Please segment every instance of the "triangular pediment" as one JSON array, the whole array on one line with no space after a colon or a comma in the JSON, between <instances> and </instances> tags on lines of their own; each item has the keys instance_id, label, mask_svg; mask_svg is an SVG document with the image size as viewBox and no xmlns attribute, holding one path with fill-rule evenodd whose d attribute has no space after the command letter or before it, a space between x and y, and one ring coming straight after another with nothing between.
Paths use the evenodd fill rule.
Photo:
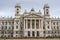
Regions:
<instances>
[{"instance_id":1,"label":"triangular pediment","mask_svg":"<svg viewBox=\"0 0 60 40\"><path fill-rule=\"evenodd\" d=\"M31 18L29 17L35 18L33 17L38 17L42 18L42 16L35 14L30 14L23 17L28 17Z\"/></svg>"}]
</instances>

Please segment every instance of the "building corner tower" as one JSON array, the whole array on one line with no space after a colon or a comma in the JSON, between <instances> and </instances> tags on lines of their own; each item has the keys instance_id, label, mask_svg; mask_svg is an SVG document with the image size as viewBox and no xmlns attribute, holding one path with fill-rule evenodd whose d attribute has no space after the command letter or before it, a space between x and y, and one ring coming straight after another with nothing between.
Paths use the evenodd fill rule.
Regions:
<instances>
[{"instance_id":1,"label":"building corner tower","mask_svg":"<svg viewBox=\"0 0 60 40\"><path fill-rule=\"evenodd\" d=\"M43 25L44 33L44 37L51 36L50 31L51 33L51 21L50 17L49 8L50 8L48 4L45 4L44 7L44 24L43 22L44 26Z\"/></svg>"},{"instance_id":2,"label":"building corner tower","mask_svg":"<svg viewBox=\"0 0 60 40\"><path fill-rule=\"evenodd\" d=\"M15 6L15 17L20 17L21 10L21 6L17 3Z\"/></svg>"},{"instance_id":3,"label":"building corner tower","mask_svg":"<svg viewBox=\"0 0 60 40\"><path fill-rule=\"evenodd\" d=\"M44 8L44 16L45 18L49 18L50 16L49 12L49 8L50 8L48 4L45 4L43 10Z\"/></svg>"},{"instance_id":4,"label":"building corner tower","mask_svg":"<svg viewBox=\"0 0 60 40\"><path fill-rule=\"evenodd\" d=\"M20 37L20 28L21 30L20 26L21 20L20 22L21 17L20 12L21 14L21 6L18 4L16 4L15 7L15 13L14 24L14 31L13 29L14 33L13 31L13 37Z\"/></svg>"}]
</instances>

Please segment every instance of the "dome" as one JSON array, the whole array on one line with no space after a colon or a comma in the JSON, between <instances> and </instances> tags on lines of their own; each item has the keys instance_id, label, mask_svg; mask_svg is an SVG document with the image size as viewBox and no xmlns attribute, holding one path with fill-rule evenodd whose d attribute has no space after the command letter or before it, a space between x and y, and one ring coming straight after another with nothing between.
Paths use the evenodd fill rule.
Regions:
<instances>
[{"instance_id":1,"label":"dome","mask_svg":"<svg viewBox=\"0 0 60 40\"><path fill-rule=\"evenodd\" d=\"M33 7L31 10L31 11L35 11Z\"/></svg>"}]
</instances>

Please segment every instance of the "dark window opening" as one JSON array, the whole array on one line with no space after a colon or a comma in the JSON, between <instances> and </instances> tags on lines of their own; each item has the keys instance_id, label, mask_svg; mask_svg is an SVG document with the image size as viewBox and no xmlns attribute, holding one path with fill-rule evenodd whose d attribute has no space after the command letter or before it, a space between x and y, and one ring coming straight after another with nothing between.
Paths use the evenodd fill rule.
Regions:
<instances>
[{"instance_id":1,"label":"dark window opening","mask_svg":"<svg viewBox=\"0 0 60 40\"><path fill-rule=\"evenodd\" d=\"M30 38L30 31L28 31L28 35Z\"/></svg>"},{"instance_id":2,"label":"dark window opening","mask_svg":"<svg viewBox=\"0 0 60 40\"><path fill-rule=\"evenodd\" d=\"M18 26L16 26L16 29L18 29Z\"/></svg>"},{"instance_id":3,"label":"dark window opening","mask_svg":"<svg viewBox=\"0 0 60 40\"><path fill-rule=\"evenodd\" d=\"M39 31L37 31L37 36L39 36Z\"/></svg>"},{"instance_id":4,"label":"dark window opening","mask_svg":"<svg viewBox=\"0 0 60 40\"><path fill-rule=\"evenodd\" d=\"M35 34L35 33L36 32L32 31L32 35L34 38Z\"/></svg>"}]
</instances>

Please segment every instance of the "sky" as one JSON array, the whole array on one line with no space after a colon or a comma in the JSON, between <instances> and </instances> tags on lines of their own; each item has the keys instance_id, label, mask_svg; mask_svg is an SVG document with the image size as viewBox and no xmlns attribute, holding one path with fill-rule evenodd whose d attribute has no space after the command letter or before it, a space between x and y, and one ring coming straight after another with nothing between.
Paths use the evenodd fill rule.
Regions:
<instances>
[{"instance_id":1,"label":"sky","mask_svg":"<svg viewBox=\"0 0 60 40\"><path fill-rule=\"evenodd\" d=\"M19 14L24 14L22 13L26 10L29 12L32 8L36 9L34 10L38 12L40 9L43 15L44 13L44 9L43 11L44 4L47 4L47 2L50 7L50 15L53 17L58 17L59 16L60 18L60 0L0 0L0 18L1 16L6 17L4 16L8 17L9 16L10 17L15 15L15 5L18 3L20 3L21 9L21 13Z\"/></svg>"}]
</instances>

